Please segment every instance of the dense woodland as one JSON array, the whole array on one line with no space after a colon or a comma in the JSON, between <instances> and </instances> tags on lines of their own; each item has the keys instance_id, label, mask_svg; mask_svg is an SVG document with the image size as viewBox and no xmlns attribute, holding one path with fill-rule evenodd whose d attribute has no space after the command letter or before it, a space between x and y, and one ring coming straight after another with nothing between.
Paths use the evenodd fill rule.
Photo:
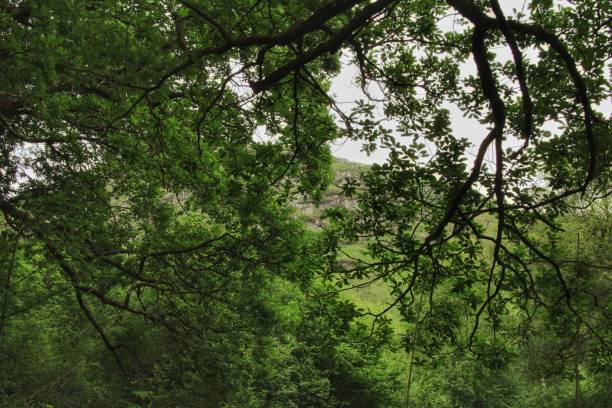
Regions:
<instances>
[{"instance_id":1,"label":"dense woodland","mask_svg":"<svg viewBox=\"0 0 612 408\"><path fill-rule=\"evenodd\" d=\"M606 0L523 1L514 10L501 0L0 0L0 407L298 407L311 408L608 407L612 399L611 306L612 205L610 175L610 27L612 4ZM329 144L341 140L359 141L367 153L386 148L388 161L370 166L334 159ZM329 89L344 65L355 67L364 98L349 106ZM482 134L464 134L453 126L452 108L481 124Z\"/></svg>"}]
</instances>

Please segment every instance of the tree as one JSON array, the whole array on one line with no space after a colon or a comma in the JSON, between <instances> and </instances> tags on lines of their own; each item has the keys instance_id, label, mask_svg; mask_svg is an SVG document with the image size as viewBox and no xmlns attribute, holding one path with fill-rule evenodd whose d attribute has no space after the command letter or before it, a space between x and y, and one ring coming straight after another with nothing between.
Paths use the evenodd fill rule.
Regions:
<instances>
[{"instance_id":1,"label":"tree","mask_svg":"<svg viewBox=\"0 0 612 408\"><path fill-rule=\"evenodd\" d=\"M472 349L479 330L497 331L509 304L522 310L544 303L532 270L537 261L548 263L564 298L563 310L581 319L584 329L609 351L605 336L578 307L579 299L555 258L526 231L537 224L556 229L556 218L568 211L575 196L590 202L609 192L609 122L595 108L608 97L609 4L596 0L562 3L532 1L527 10L506 17L498 1L438 0L251 1L5 1L1 2L0 113L1 157L0 206L3 216L2 264L12 263L10 252L42 262L47 273L47 290L27 305L43 304L57 293L71 292L76 306L124 373L131 372L122 353L128 348L108 332L98 315L132 315L173 334L201 324L194 304L220 316L247 310L251 320L261 318L254 297L259 283L277 275L293 281L308 281L316 272L349 285L353 278L390 282L395 300L384 310L374 313L376 324L391 307L401 306L408 320L416 293L428 293L425 318L436 316L435 293L446 290L481 293L463 297L472 314L472 330L453 346ZM350 180L344 191L357 196L358 210L330 214L327 267L319 262L307 274L295 267L297 259L321 246L300 244L303 228L286 207L300 192L318 198L329 180L329 142L341 136L364 141L368 150L379 144L390 149L389 162L375 168L360 181ZM386 116L400 124L395 134L373 115L372 101L362 101L352 113L343 112L328 90L331 81L345 57L358 66L364 91L372 81L382 88ZM466 161L467 141L452 132L447 102L488 127L471 165ZM370 258L347 270L333 260L342 239L368 238ZM500 61L490 51L500 46L510 48L511 59ZM2 326L10 324L7 311L16 298L11 294L3 307ZM457 29L445 32L442 20L456 17ZM477 73L466 76L460 68L472 60ZM263 128L271 140L260 142L253 136ZM484 159L489 148L495 152L492 165ZM459 327L450 320L443 327L452 333ZM511 137L523 142L517 149L510 146ZM549 122L559 125L559 131L546 131ZM1 278L14 282L11 268ZM487 265L479 260L488 252ZM442 346L431 344L432 354ZM535 183L543 175L546 185Z\"/></svg>"}]
</instances>

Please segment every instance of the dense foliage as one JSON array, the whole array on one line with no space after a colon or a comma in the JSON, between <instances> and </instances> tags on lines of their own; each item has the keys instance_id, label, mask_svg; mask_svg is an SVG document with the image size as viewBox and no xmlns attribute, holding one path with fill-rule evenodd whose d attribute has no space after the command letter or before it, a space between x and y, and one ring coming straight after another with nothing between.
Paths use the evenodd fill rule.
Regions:
<instances>
[{"instance_id":1,"label":"dense foliage","mask_svg":"<svg viewBox=\"0 0 612 408\"><path fill-rule=\"evenodd\" d=\"M4 0L0 4L0 402L3 406L416 407L604 406L611 399L610 322L610 121L596 109L609 101L609 1L530 1L521 10L506 14L497 0L180 1L170 0ZM314 228L292 207L300 197L320 203L333 179L328 143L339 138L359 140L368 152L382 146L389 151L389 161L343 180L341 193L355 208L326 208ZM345 112L328 88L344 63L354 64L366 98ZM484 125L473 158L467 138L452 128L451 106ZM385 292L366 302L359 296L374 286ZM382 97L368 92L374 84Z\"/></svg>"}]
</instances>

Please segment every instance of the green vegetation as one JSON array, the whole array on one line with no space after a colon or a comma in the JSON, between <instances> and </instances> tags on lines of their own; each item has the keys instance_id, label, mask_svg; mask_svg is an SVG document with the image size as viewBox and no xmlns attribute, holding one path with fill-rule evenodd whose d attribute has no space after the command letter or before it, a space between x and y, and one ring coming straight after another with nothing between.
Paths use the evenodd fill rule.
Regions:
<instances>
[{"instance_id":1,"label":"green vegetation","mask_svg":"<svg viewBox=\"0 0 612 408\"><path fill-rule=\"evenodd\" d=\"M498 0L210 0L0 0L0 407L439 408L607 408L612 397L611 306L612 229L610 121L602 112L610 97L610 3L598 0L526 2L522 10L505 10ZM328 145L341 138L360 142L367 153L383 146L389 154L386 163L369 166L333 159ZM352 64L365 99L352 103L328 92L343 64ZM452 127L451 106L482 125L482 134L465 135Z\"/></svg>"}]
</instances>

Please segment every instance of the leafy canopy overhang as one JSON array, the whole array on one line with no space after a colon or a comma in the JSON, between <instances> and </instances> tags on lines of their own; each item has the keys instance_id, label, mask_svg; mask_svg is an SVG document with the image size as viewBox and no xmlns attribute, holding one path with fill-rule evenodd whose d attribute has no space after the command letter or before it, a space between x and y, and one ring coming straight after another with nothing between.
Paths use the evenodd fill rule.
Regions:
<instances>
[{"instance_id":1,"label":"leafy canopy overhang","mask_svg":"<svg viewBox=\"0 0 612 408\"><path fill-rule=\"evenodd\" d=\"M609 193L609 121L594 109L609 98L609 6L605 1L585 0L557 7L550 1L531 1L527 11L505 16L498 1L449 0L229 1L43 1L2 1L0 59L0 207L4 216L3 234L16 241L27 239L29 250L44 257L75 296L80 308L116 357L117 347L91 311L91 301L144 317L173 331L191 324L183 320L174 296L215 300L215 284L238 268L255 281L263 269L288 274L285 264L298 255L296 239L303 231L286 207L294 193L302 192L319 198L329 180L329 141L346 137L363 141L367 150L382 145L390 150L389 161L349 184L345 191L356 196L358 207L354 212L330 212L326 238L327 262L315 271L351 285L355 278L390 282L394 301L377 318L395 306L410 307L416 289L433 293L458 274L486 285L486 297L472 300L475 323L465 346L471 346L484 312L496 316L495 302L509 293L526 314L532 305L546 306L532 272L533 265L549 264L569 312L579 315L574 292L552 250L533 239L528 230L536 224L555 230L557 217L577 205L586 205ZM373 112L373 101L363 101L351 112L343 112L328 87L340 68L340 55L348 55L358 68L361 85L376 82L382 90L386 117L400 123L396 133L386 129ZM488 127L471 163L466 160L467 141L451 129L447 102ZM335 261L342 239L368 238L369 258L347 268ZM499 47L509 47L513 59L500 62L493 52ZM252 136L262 126L275 142L260 142ZM478 72L464 76L460 66L473 60ZM455 31L443 30L442 19L456 18ZM583 322L596 337L599 331L586 316ZM159 294L143 303L139 296L146 291ZM508 145L509 137L523 142L517 149ZM557 132L544 130L551 121L559 125ZM488 164L486 154L492 148L495 160ZM486 266L476 259L489 252ZM159 306L159 297L169 296L165 306ZM436 147L431 153L424 140Z\"/></svg>"}]
</instances>

